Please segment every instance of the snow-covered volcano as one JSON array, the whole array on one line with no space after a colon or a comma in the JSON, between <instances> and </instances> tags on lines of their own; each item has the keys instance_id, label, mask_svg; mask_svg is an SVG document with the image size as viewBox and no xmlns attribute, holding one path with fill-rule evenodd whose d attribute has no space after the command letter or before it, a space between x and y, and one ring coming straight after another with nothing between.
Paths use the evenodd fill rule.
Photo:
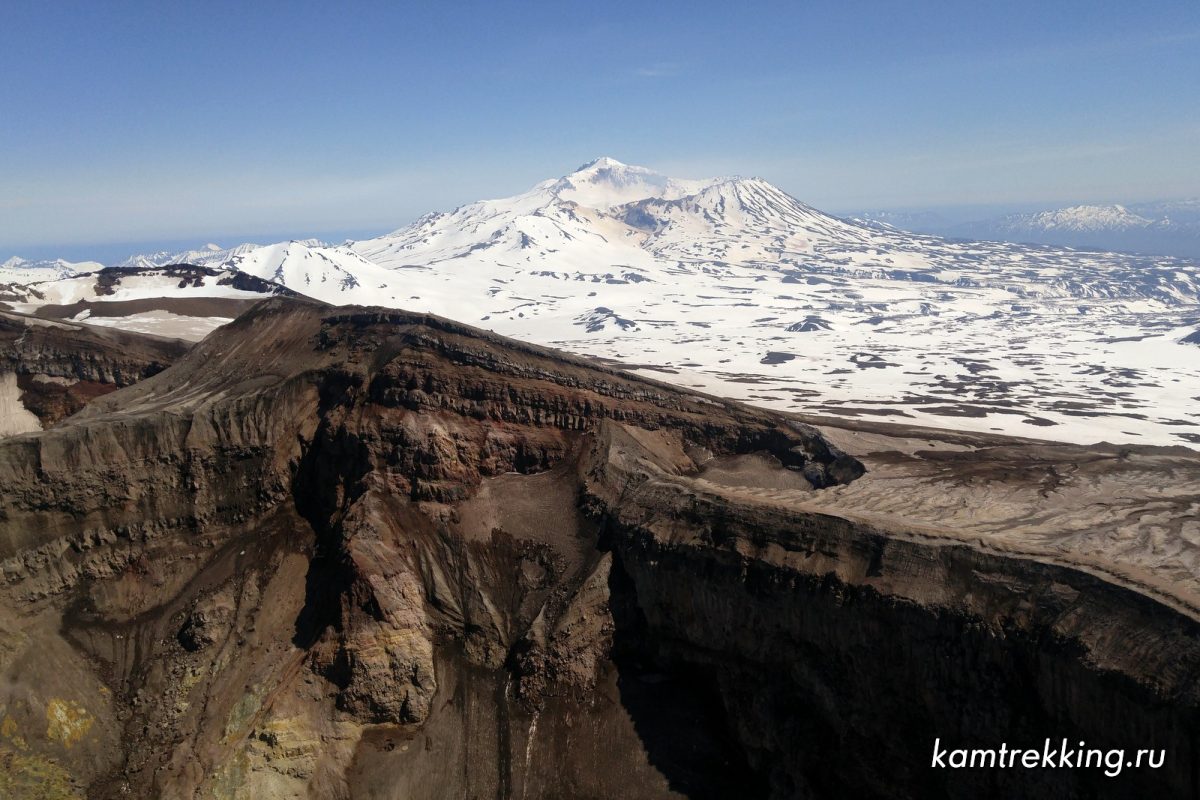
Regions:
<instances>
[{"instance_id":1,"label":"snow-covered volcano","mask_svg":"<svg viewBox=\"0 0 1200 800\"><path fill-rule=\"evenodd\" d=\"M1193 263L1168 258L1150 259L1003 244L952 242L830 216L802 203L763 179L734 177L682 181L603 157L562 178L546 181L514 197L472 203L449 212L429 214L390 235L349 244L352 249L377 264L392 269L447 267L446 277L465 278L471 265L509 269L525 265L576 274L605 276L615 271L673 272L694 267L707 272L741 264L768 270L781 268L940 283L968 282L1014 288L1022 296L1161 297L1194 302L1199 290Z\"/></svg>"},{"instance_id":2,"label":"snow-covered volcano","mask_svg":"<svg viewBox=\"0 0 1200 800\"><path fill-rule=\"evenodd\" d=\"M1005 218L1011 228L1018 231L1024 228L1035 230L1050 231L1059 230L1080 232L1089 231L1112 231L1147 228L1154 224L1153 220L1137 215L1121 205L1082 205L1024 215L1018 215Z\"/></svg>"},{"instance_id":3,"label":"snow-covered volcano","mask_svg":"<svg viewBox=\"0 0 1200 800\"><path fill-rule=\"evenodd\" d=\"M676 179L602 158L514 197L469 204L449 212L430 214L389 235L349 244L352 250L405 278L406 307L425 309L523 338L611 359L699 388L775 407L1090 441L1101 439L1175 443L1200 443L1193 398L1200 393L1200 360L1178 343L1200 319L1200 270L1194 262L1009 244L954 242L824 215L761 178Z\"/></svg>"},{"instance_id":4,"label":"snow-covered volcano","mask_svg":"<svg viewBox=\"0 0 1200 800\"><path fill-rule=\"evenodd\" d=\"M302 241L247 249L224 260L218 267L336 304L367 303L429 311L525 339L603 358L688 386L773 407L1066 439L1200 445L1200 360L1193 345L1181 343L1200 323L1200 267L1197 262L1004 243L952 241L826 215L760 178L675 179L604 157L517 195L430 214L388 235L335 247Z\"/></svg>"},{"instance_id":5,"label":"snow-covered volcano","mask_svg":"<svg viewBox=\"0 0 1200 800\"><path fill-rule=\"evenodd\" d=\"M1083 204L958 223L953 223L934 212L911 213L878 211L862 213L866 218L904 229L958 238L1044 244L1080 248L1178 256L1193 259L1200 258L1200 198L1123 204Z\"/></svg>"}]
</instances>

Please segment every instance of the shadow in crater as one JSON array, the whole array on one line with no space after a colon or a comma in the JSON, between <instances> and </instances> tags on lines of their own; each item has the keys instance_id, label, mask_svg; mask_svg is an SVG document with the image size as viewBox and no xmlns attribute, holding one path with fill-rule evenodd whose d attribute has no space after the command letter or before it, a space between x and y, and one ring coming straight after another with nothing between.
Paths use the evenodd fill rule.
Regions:
<instances>
[{"instance_id":1,"label":"shadow in crater","mask_svg":"<svg viewBox=\"0 0 1200 800\"><path fill-rule=\"evenodd\" d=\"M750 768L744 751L734 735L712 670L694 665L667 665L658 653L637 600L635 587L623 568L616 551L609 581L611 610L615 624L612 659L617 668L620 700L631 718L651 764L666 778L672 790L691 798L762 798L768 796L767 783Z\"/></svg>"}]
</instances>

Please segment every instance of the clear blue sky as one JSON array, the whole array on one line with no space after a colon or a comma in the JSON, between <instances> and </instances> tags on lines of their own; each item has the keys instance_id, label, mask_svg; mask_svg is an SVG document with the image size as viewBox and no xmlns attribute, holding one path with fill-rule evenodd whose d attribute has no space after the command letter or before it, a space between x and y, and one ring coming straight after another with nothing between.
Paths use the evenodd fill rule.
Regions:
<instances>
[{"instance_id":1,"label":"clear blue sky","mask_svg":"<svg viewBox=\"0 0 1200 800\"><path fill-rule=\"evenodd\" d=\"M511 194L602 154L686 177L736 173L761 175L803 200L830 210L1137 200L1200 195L1200 2L1023 2L585 2L513 3L29 2L6 0L0 6L0 257L118 242L218 240L295 235L355 235L393 230L421 213L484 197Z\"/></svg>"}]
</instances>

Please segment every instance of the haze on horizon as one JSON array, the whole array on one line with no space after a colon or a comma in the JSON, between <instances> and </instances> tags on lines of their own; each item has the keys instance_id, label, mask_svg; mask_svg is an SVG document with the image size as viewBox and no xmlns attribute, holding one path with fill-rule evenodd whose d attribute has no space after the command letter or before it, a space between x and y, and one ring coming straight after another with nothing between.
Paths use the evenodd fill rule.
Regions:
<instances>
[{"instance_id":1,"label":"haze on horizon","mask_svg":"<svg viewBox=\"0 0 1200 800\"><path fill-rule=\"evenodd\" d=\"M403 9L372 3L349 9L322 4L211 4L190 8L133 2L116 11L98 4L9 4L0 25L0 116L0 256L73 251L114 243L377 233L396 228L425 212L517 192L603 154L682 177L756 174L822 209L1011 207L1082 202L1125 202L1200 195L1200 14L1191 0L1134 5L1071 2L970 5L934 2L900 8L884 3L753 4L735 9L691 4L465 4Z\"/></svg>"}]
</instances>

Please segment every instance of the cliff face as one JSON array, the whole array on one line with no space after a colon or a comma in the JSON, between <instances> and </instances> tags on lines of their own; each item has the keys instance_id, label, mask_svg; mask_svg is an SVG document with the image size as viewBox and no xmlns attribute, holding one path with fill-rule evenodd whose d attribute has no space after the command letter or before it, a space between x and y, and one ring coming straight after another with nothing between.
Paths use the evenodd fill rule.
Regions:
<instances>
[{"instance_id":1,"label":"cliff face","mask_svg":"<svg viewBox=\"0 0 1200 800\"><path fill-rule=\"evenodd\" d=\"M1070 475L1042 496L1044 465L1086 462L1086 483L1123 486L1121 506L1091 510L1093 523L1120 521L1143 500L1136 475L1171 475L1177 501L1197 491L1200 463L1187 453L1048 452L1010 441L1004 458L1039 467L1013 472L990 461L999 443L974 438L939 442L946 454L913 449L904 439L844 430L830 434L864 455L870 470L809 424L629 376L432 317L273 299L216 332L160 374L93 402L58 428L0 442L0 788L45 785L92 797L791 796L1092 796L1118 787L1181 793L1192 789L1200 649L1188 584L1166 590L1138 577L1167 574L1174 561L1127 558L1104 573L1057 540L1035 553L992 544L965 524L936 527L951 509L998 492L1030 509L1071 495ZM927 769L933 736L979 746L1046 735L1169 749L1168 767L1108 780L1083 772L938 773ZM1181 527L1175 551L1190 550L1196 531Z\"/></svg>"},{"instance_id":2,"label":"cliff face","mask_svg":"<svg viewBox=\"0 0 1200 800\"><path fill-rule=\"evenodd\" d=\"M724 710L753 770L777 797L1059 797L1196 796L1194 749L1200 668L1199 629L1191 615L1172 613L1142 593L1082 570L1065 546L1052 559L1021 557L999 544L957 542L953 534L913 529L911 519L890 529L862 518L878 510L867 505L835 517L827 511L845 502L835 497L783 503L786 492L747 492L656 475L634 489L618 478L619 491L598 492L611 527L617 564L627 575L630 647L676 673L704 676L709 694ZM1104 748L1162 748L1172 755L1165 768L1116 779L1088 770L928 770L935 737L955 748L1041 747L1046 737ZM1087 478L1105 470L1111 487L1122 485L1121 473L1145 480L1148 464L1121 465L1115 452ZM996 471L985 482L1018 491L1029 478ZM1158 455L1164 461L1196 473L1192 456ZM881 492L913 494L920 490L911 482ZM609 458L609 475L622 475L621 457ZM1182 514L1197 507L1194 481ZM853 496L857 485L836 490ZM1076 460L1090 455L1071 447Z\"/></svg>"},{"instance_id":3,"label":"cliff face","mask_svg":"<svg viewBox=\"0 0 1200 800\"><path fill-rule=\"evenodd\" d=\"M11 405L6 416L10 419L18 417L28 420L26 425L0 423L0 435L49 427L76 412L93 399L162 371L186 352L188 344L177 340L129 334L118 330L48 320L0 311L0 379L8 388L0 390Z\"/></svg>"}]
</instances>

